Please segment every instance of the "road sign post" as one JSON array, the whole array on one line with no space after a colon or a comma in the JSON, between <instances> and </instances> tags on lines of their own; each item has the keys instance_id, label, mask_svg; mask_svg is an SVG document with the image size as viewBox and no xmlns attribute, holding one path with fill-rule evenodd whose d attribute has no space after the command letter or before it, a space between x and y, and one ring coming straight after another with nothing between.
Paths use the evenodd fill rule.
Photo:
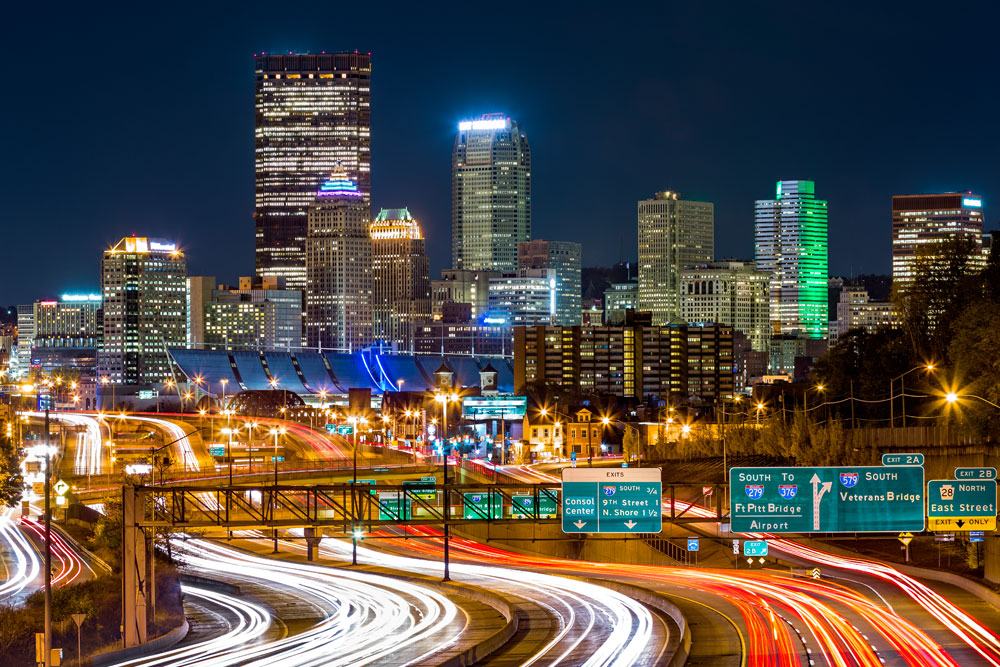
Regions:
<instances>
[{"instance_id":1,"label":"road sign post","mask_svg":"<svg viewBox=\"0 0 1000 667\"><path fill-rule=\"evenodd\" d=\"M923 468L919 466L861 467L804 467L732 468L730 479L731 530L736 533L762 532L779 533L845 532L899 532L924 530L924 497Z\"/></svg>"},{"instance_id":2,"label":"road sign post","mask_svg":"<svg viewBox=\"0 0 1000 667\"><path fill-rule=\"evenodd\" d=\"M996 501L997 485L996 480L985 479L976 481L944 480L932 480L928 482L928 529L934 531L983 531L996 529L997 505Z\"/></svg>"},{"instance_id":3,"label":"road sign post","mask_svg":"<svg viewBox=\"0 0 1000 667\"><path fill-rule=\"evenodd\" d=\"M662 488L660 468L603 469L599 468L567 468L563 470L562 487L562 532L567 533L659 533L662 528L661 496Z\"/></svg>"}]
</instances>

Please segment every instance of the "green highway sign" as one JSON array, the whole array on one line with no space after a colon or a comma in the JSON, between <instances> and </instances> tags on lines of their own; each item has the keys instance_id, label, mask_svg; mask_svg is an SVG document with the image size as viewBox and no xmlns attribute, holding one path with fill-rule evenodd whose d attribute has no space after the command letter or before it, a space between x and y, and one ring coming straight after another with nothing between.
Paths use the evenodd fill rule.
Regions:
<instances>
[{"instance_id":1,"label":"green highway sign","mask_svg":"<svg viewBox=\"0 0 1000 667\"><path fill-rule=\"evenodd\" d=\"M485 492L479 493L463 493L463 519L503 519L503 497L502 493L494 491L491 495Z\"/></svg>"},{"instance_id":2,"label":"green highway sign","mask_svg":"<svg viewBox=\"0 0 1000 667\"><path fill-rule=\"evenodd\" d=\"M983 468L955 468L955 480L997 480L997 470L993 467L985 467Z\"/></svg>"},{"instance_id":3,"label":"green highway sign","mask_svg":"<svg viewBox=\"0 0 1000 667\"><path fill-rule=\"evenodd\" d=\"M278 457L272 456L271 455L270 460L272 463L275 462L275 458L277 458L277 462L284 462L285 459L284 456L276 456Z\"/></svg>"},{"instance_id":4,"label":"green highway sign","mask_svg":"<svg viewBox=\"0 0 1000 667\"><path fill-rule=\"evenodd\" d=\"M882 454L882 466L924 466L924 454L920 453L914 453L912 454Z\"/></svg>"},{"instance_id":5,"label":"green highway sign","mask_svg":"<svg viewBox=\"0 0 1000 667\"><path fill-rule=\"evenodd\" d=\"M336 433L340 435L353 435L353 425L338 425L336 428Z\"/></svg>"},{"instance_id":6,"label":"green highway sign","mask_svg":"<svg viewBox=\"0 0 1000 667\"><path fill-rule=\"evenodd\" d=\"M411 496L424 500L435 500L437 496L435 488L436 482L436 477L423 477L419 480L405 480L401 483L404 487L408 487Z\"/></svg>"},{"instance_id":7,"label":"green highway sign","mask_svg":"<svg viewBox=\"0 0 1000 667\"><path fill-rule=\"evenodd\" d=\"M768 555L768 544L766 540L745 540L743 543L743 555L755 557Z\"/></svg>"},{"instance_id":8,"label":"green highway sign","mask_svg":"<svg viewBox=\"0 0 1000 667\"><path fill-rule=\"evenodd\" d=\"M564 468L562 479L562 532L569 533L658 533L662 530L661 515L661 473L659 468L602 469L598 468Z\"/></svg>"},{"instance_id":9,"label":"green highway sign","mask_svg":"<svg viewBox=\"0 0 1000 667\"><path fill-rule=\"evenodd\" d=\"M412 504L410 498L404 496L403 492L397 491L378 492L379 512L379 520L407 520L412 518Z\"/></svg>"},{"instance_id":10,"label":"green highway sign","mask_svg":"<svg viewBox=\"0 0 1000 667\"><path fill-rule=\"evenodd\" d=\"M997 484L995 480L962 481L958 480L930 480L928 484L928 530L937 531L983 531L996 529L997 507Z\"/></svg>"},{"instance_id":11,"label":"green highway sign","mask_svg":"<svg viewBox=\"0 0 1000 667\"><path fill-rule=\"evenodd\" d=\"M790 467L734 468L730 471L731 530L735 533L763 532L778 533L843 532L899 532L924 530L924 472L922 466Z\"/></svg>"},{"instance_id":12,"label":"green highway sign","mask_svg":"<svg viewBox=\"0 0 1000 667\"><path fill-rule=\"evenodd\" d=\"M375 479L358 479L357 482L359 484L368 484L373 486L377 483ZM374 489L370 491L370 495L376 495L376 491Z\"/></svg>"},{"instance_id":13,"label":"green highway sign","mask_svg":"<svg viewBox=\"0 0 1000 667\"><path fill-rule=\"evenodd\" d=\"M538 494L538 501L537 514L541 517L557 515L559 502L558 490L553 489L541 489ZM512 494L513 503L511 507L511 514L514 518L529 517L535 517L535 498L533 494Z\"/></svg>"},{"instance_id":14,"label":"green highway sign","mask_svg":"<svg viewBox=\"0 0 1000 667\"><path fill-rule=\"evenodd\" d=\"M210 455L214 457L218 457L225 456L226 450L226 445L209 445L208 449Z\"/></svg>"},{"instance_id":15,"label":"green highway sign","mask_svg":"<svg viewBox=\"0 0 1000 667\"><path fill-rule=\"evenodd\" d=\"M387 467L376 467L371 470L375 473L388 473L390 469Z\"/></svg>"}]
</instances>

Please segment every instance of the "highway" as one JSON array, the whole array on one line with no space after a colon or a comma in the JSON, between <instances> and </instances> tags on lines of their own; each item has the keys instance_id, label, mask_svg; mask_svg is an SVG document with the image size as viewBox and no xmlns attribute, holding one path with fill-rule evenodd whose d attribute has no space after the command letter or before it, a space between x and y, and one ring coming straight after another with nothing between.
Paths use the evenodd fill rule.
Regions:
<instances>
[{"instance_id":1,"label":"highway","mask_svg":"<svg viewBox=\"0 0 1000 667\"><path fill-rule=\"evenodd\" d=\"M590 583L549 574L467 562L451 564L452 578L497 592L511 602L529 622L530 631L481 664L500 665L517 664L611 666L642 664L656 664L665 647L668 632L659 617L652 614L646 606L624 595ZM358 546L358 563L439 578L443 575L443 564L436 559L401 555L390 551L384 544L377 550ZM351 542L324 538L320 552L339 561L347 561L351 556ZM281 548L299 550L303 548L299 543L283 541ZM399 539L388 545L406 549Z\"/></svg>"},{"instance_id":2,"label":"highway","mask_svg":"<svg viewBox=\"0 0 1000 667\"><path fill-rule=\"evenodd\" d=\"M432 657L459 642L469 623L466 613L450 598L433 588L368 572L343 568L331 568L260 557L204 539L176 540L174 549L187 571L240 586L240 597L195 587L196 603L220 605L238 621L229 623L228 632L154 657L120 663L124 665L274 666L361 665L387 661L391 656L393 664L434 664ZM248 592L252 598L266 599L268 604L245 599Z\"/></svg>"}]
</instances>

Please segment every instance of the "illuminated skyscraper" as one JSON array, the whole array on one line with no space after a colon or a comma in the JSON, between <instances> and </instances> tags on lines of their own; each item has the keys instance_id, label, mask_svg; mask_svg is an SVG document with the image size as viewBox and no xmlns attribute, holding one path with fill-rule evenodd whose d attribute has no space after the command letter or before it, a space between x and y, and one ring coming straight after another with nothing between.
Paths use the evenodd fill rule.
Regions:
<instances>
[{"instance_id":1,"label":"illuminated skyscraper","mask_svg":"<svg viewBox=\"0 0 1000 667\"><path fill-rule=\"evenodd\" d=\"M892 197L892 274L894 287L904 287L913 280L918 256L935 256L934 247L947 240L964 238L972 241L981 252L983 237L983 221L982 198L970 192L957 193L910 195L898 195Z\"/></svg>"},{"instance_id":2,"label":"illuminated skyscraper","mask_svg":"<svg viewBox=\"0 0 1000 667\"><path fill-rule=\"evenodd\" d=\"M488 114L477 120L460 122L454 146L452 163L453 173L452 195L453 215L453 269L515 272L518 268L518 243L529 240L531 233L531 207L530 150L526 136L515 122L501 114Z\"/></svg>"},{"instance_id":3,"label":"illuminated skyscraper","mask_svg":"<svg viewBox=\"0 0 1000 667\"><path fill-rule=\"evenodd\" d=\"M640 201L638 205L638 306L640 311L651 312L653 326L667 325L680 314L679 273L684 267L712 262L714 250L714 203L682 200L678 192L657 192L654 198Z\"/></svg>"},{"instance_id":4,"label":"illuminated skyscraper","mask_svg":"<svg viewBox=\"0 0 1000 667\"><path fill-rule=\"evenodd\" d=\"M775 198L771 200L757 200L755 207L756 235L756 269L770 273L770 318L774 333L791 334L797 332L804 337L818 339L827 338L828 310L827 290L828 274L828 232L827 201L815 199L815 185L812 180L777 181Z\"/></svg>"},{"instance_id":5,"label":"illuminated skyscraper","mask_svg":"<svg viewBox=\"0 0 1000 667\"><path fill-rule=\"evenodd\" d=\"M104 251L101 267L103 307L103 335L98 357L98 376L115 384L134 385L160 384L171 375L166 347L184 347L187 335L187 287L185 258L174 243L141 237L126 237L112 248Z\"/></svg>"},{"instance_id":6,"label":"illuminated skyscraper","mask_svg":"<svg viewBox=\"0 0 1000 667\"><path fill-rule=\"evenodd\" d=\"M372 245L374 339L394 345L402 350L413 351L414 326L418 322L431 318L429 260L419 225L406 208L396 209L382 209L369 228Z\"/></svg>"},{"instance_id":7,"label":"illuminated skyscraper","mask_svg":"<svg viewBox=\"0 0 1000 667\"><path fill-rule=\"evenodd\" d=\"M369 234L369 207L358 187L338 169L319 189L308 212L308 236L306 242L306 265L307 271L305 332L308 347L352 351L372 344L372 244Z\"/></svg>"},{"instance_id":8,"label":"illuminated skyscraper","mask_svg":"<svg viewBox=\"0 0 1000 667\"><path fill-rule=\"evenodd\" d=\"M556 307L553 324L564 326L580 325L582 316L581 303L582 299L581 279L582 247L580 243L540 240L519 243L519 269L551 269L555 270L556 286Z\"/></svg>"},{"instance_id":9,"label":"illuminated skyscraper","mask_svg":"<svg viewBox=\"0 0 1000 667\"><path fill-rule=\"evenodd\" d=\"M363 203L370 205L370 55L357 52L314 55L255 55L255 186L256 274L286 278L288 289L304 289L306 278L304 246L307 229L307 213L319 186L339 163L358 186Z\"/></svg>"}]
</instances>

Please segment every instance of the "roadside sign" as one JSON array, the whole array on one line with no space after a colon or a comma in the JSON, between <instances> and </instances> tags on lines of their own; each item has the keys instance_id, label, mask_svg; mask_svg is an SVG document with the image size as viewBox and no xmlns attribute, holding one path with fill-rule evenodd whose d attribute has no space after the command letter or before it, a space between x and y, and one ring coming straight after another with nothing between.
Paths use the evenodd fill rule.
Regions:
<instances>
[{"instance_id":1,"label":"roadside sign","mask_svg":"<svg viewBox=\"0 0 1000 667\"><path fill-rule=\"evenodd\" d=\"M403 492L399 491L378 492L379 512L379 520L407 520L412 518L412 503L409 497L404 497Z\"/></svg>"},{"instance_id":2,"label":"roadside sign","mask_svg":"<svg viewBox=\"0 0 1000 667\"><path fill-rule=\"evenodd\" d=\"M373 468L373 472L376 473L388 473L390 469L387 467L375 467L377 468Z\"/></svg>"},{"instance_id":3,"label":"roadside sign","mask_svg":"<svg viewBox=\"0 0 1000 667\"><path fill-rule=\"evenodd\" d=\"M914 453L912 454L882 454L882 466L924 466L924 454L920 453Z\"/></svg>"},{"instance_id":4,"label":"roadside sign","mask_svg":"<svg viewBox=\"0 0 1000 667\"><path fill-rule=\"evenodd\" d=\"M738 539L733 539L732 542L733 554L738 556L739 552L740 544L740 540Z\"/></svg>"},{"instance_id":5,"label":"roadside sign","mask_svg":"<svg viewBox=\"0 0 1000 667\"><path fill-rule=\"evenodd\" d=\"M699 539L695 537L695 538L688 537L687 540L687 552L695 552L699 551Z\"/></svg>"},{"instance_id":6,"label":"roadside sign","mask_svg":"<svg viewBox=\"0 0 1000 667\"><path fill-rule=\"evenodd\" d=\"M486 492L480 493L463 493L463 518L472 520L483 519L503 519L503 494L495 491L491 494Z\"/></svg>"},{"instance_id":7,"label":"roadside sign","mask_svg":"<svg viewBox=\"0 0 1000 667\"><path fill-rule=\"evenodd\" d=\"M997 480L997 471L995 467L986 467L984 468L955 468L955 480Z\"/></svg>"},{"instance_id":8,"label":"roadside sign","mask_svg":"<svg viewBox=\"0 0 1000 667\"><path fill-rule=\"evenodd\" d=\"M714 488L715 487L707 486L703 486L702 488L702 492L704 496L712 495Z\"/></svg>"},{"instance_id":9,"label":"roadside sign","mask_svg":"<svg viewBox=\"0 0 1000 667\"><path fill-rule=\"evenodd\" d=\"M613 469L590 468L567 468L562 471L562 532L567 533L658 533L662 530L661 515L661 472L659 468Z\"/></svg>"},{"instance_id":10,"label":"roadside sign","mask_svg":"<svg viewBox=\"0 0 1000 667\"><path fill-rule=\"evenodd\" d=\"M377 483L375 479L358 479L357 482L359 484L368 484L373 486ZM370 495L376 495L376 491L374 489L370 491Z\"/></svg>"},{"instance_id":11,"label":"roadside sign","mask_svg":"<svg viewBox=\"0 0 1000 667\"><path fill-rule=\"evenodd\" d=\"M995 480L966 481L940 480L930 480L928 484L928 530L971 531L995 530L997 511L997 484Z\"/></svg>"},{"instance_id":12,"label":"roadside sign","mask_svg":"<svg viewBox=\"0 0 1000 667\"><path fill-rule=\"evenodd\" d=\"M64 480L60 480L55 483L53 488L59 496L63 496L70 488L68 484Z\"/></svg>"},{"instance_id":13,"label":"roadside sign","mask_svg":"<svg viewBox=\"0 0 1000 667\"><path fill-rule=\"evenodd\" d=\"M813 579L820 579L821 577L821 570L818 568L814 568L808 572Z\"/></svg>"},{"instance_id":14,"label":"roadside sign","mask_svg":"<svg viewBox=\"0 0 1000 667\"><path fill-rule=\"evenodd\" d=\"M895 466L889 467L861 466L856 467L789 467L733 468L731 472L730 502L732 531L738 533L760 532L781 533L839 532L900 532L925 530L923 466Z\"/></svg>"},{"instance_id":15,"label":"roadside sign","mask_svg":"<svg viewBox=\"0 0 1000 667\"><path fill-rule=\"evenodd\" d=\"M898 535L898 540L904 545L909 545L912 540L914 536L911 532L905 532Z\"/></svg>"},{"instance_id":16,"label":"roadside sign","mask_svg":"<svg viewBox=\"0 0 1000 667\"><path fill-rule=\"evenodd\" d=\"M336 428L336 433L340 435L353 435L353 425L338 425Z\"/></svg>"},{"instance_id":17,"label":"roadside sign","mask_svg":"<svg viewBox=\"0 0 1000 667\"><path fill-rule=\"evenodd\" d=\"M271 463L275 462L275 458L277 458L277 462L284 462L285 458L284 456L278 456L276 457L272 455L270 458Z\"/></svg>"},{"instance_id":18,"label":"roadside sign","mask_svg":"<svg viewBox=\"0 0 1000 667\"><path fill-rule=\"evenodd\" d=\"M556 516L558 512L559 498L557 490L553 489L539 489L537 513L539 517ZM511 516L515 518L535 516L535 499L533 494L512 494Z\"/></svg>"},{"instance_id":19,"label":"roadside sign","mask_svg":"<svg viewBox=\"0 0 1000 667\"><path fill-rule=\"evenodd\" d=\"M768 545L766 540L745 540L743 543L743 555L753 557L768 555Z\"/></svg>"},{"instance_id":20,"label":"roadside sign","mask_svg":"<svg viewBox=\"0 0 1000 667\"><path fill-rule=\"evenodd\" d=\"M226 450L226 446L221 444L210 444L208 448L210 456L217 457L225 456Z\"/></svg>"}]
</instances>

